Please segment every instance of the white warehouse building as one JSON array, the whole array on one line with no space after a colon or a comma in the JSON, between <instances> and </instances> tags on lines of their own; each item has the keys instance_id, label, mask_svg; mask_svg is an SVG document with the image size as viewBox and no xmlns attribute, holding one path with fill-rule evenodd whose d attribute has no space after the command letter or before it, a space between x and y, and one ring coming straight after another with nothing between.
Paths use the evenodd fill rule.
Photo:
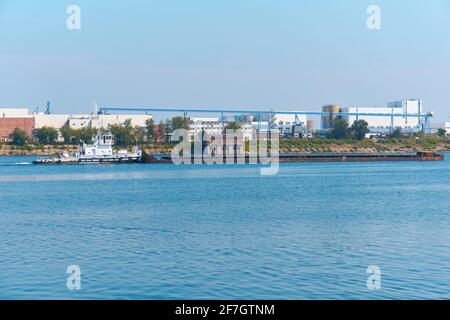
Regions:
<instances>
[{"instance_id":1,"label":"white warehouse building","mask_svg":"<svg viewBox=\"0 0 450 320\"><path fill-rule=\"evenodd\" d=\"M399 117L381 116L351 115L344 117L350 125L357 120L364 120L368 122L371 132L378 133L384 133L388 132L393 128L401 128L406 132L422 131L422 124L424 123L424 119L419 117ZM341 111L347 113L370 113L393 114L406 114L417 115L423 113L423 104L421 100L417 99L409 99L409 100L389 102L386 107L354 107L342 108Z\"/></svg>"},{"instance_id":2,"label":"white warehouse building","mask_svg":"<svg viewBox=\"0 0 450 320\"><path fill-rule=\"evenodd\" d=\"M204 118L189 118L189 133L191 140L198 136L203 131L208 134L215 135L222 134L226 125L232 122L237 122L241 127L243 138L246 139L251 140L255 138L258 132L263 136L266 134L269 129L269 124L272 123L271 127L279 130L281 134L289 135L294 133L298 133L295 128L300 128L302 131L306 130L307 120L307 115L283 114L273 114L271 120L269 114L263 114L260 122L257 115L250 115L228 116L223 119L218 117Z\"/></svg>"},{"instance_id":3,"label":"white warehouse building","mask_svg":"<svg viewBox=\"0 0 450 320\"><path fill-rule=\"evenodd\" d=\"M440 128L446 130L446 135L449 136L450 136L450 122L438 122L430 124L430 128L431 132L432 133L436 134Z\"/></svg>"},{"instance_id":4,"label":"white warehouse building","mask_svg":"<svg viewBox=\"0 0 450 320\"><path fill-rule=\"evenodd\" d=\"M225 122L220 120L220 118L217 117L213 118L189 118L189 133L191 140L195 140L199 135L202 131L210 135L221 135L223 132L227 124L232 121ZM243 138L251 140L253 138L252 125L251 123L240 123L243 136Z\"/></svg>"},{"instance_id":5,"label":"white warehouse building","mask_svg":"<svg viewBox=\"0 0 450 320\"><path fill-rule=\"evenodd\" d=\"M146 121L153 117L150 115L70 115L67 120L70 127L74 129L80 129L85 127L99 129L108 129L110 126L124 124L124 121L131 120L131 126L146 127Z\"/></svg>"},{"instance_id":6,"label":"white warehouse building","mask_svg":"<svg viewBox=\"0 0 450 320\"><path fill-rule=\"evenodd\" d=\"M34 117L30 114L28 109L24 108L0 108L0 118L31 118Z\"/></svg>"},{"instance_id":7,"label":"white warehouse building","mask_svg":"<svg viewBox=\"0 0 450 320\"><path fill-rule=\"evenodd\" d=\"M34 119L34 125L33 129L40 129L44 127L50 127L60 130L63 126L68 125L74 129L79 129L85 127L100 129L108 129L110 126L123 124L127 119L131 120L131 125L145 128L147 120L152 118L152 115L138 115L134 114L130 115L123 114L119 115L98 115L94 114L82 115L56 114L51 114L39 112L30 113L28 108L0 108L0 118L29 118Z\"/></svg>"}]
</instances>

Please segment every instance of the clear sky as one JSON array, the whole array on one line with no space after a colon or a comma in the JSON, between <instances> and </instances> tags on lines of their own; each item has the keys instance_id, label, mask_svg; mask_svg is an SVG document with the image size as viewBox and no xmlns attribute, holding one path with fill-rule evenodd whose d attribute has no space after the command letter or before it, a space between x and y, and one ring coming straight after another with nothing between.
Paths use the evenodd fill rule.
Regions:
<instances>
[{"instance_id":1,"label":"clear sky","mask_svg":"<svg viewBox=\"0 0 450 320\"><path fill-rule=\"evenodd\" d=\"M318 110L323 104L338 103L343 105L384 106L386 101L420 97L428 109L436 110L439 121L450 117L450 0L413 1L403 0L151 0L144 1L84 0L61 1L57 0L0 0L0 106L33 108L51 99L55 113L92 112L94 101L101 105L118 106L266 108L289 110ZM366 27L367 7L373 3L381 8L382 28L378 31L371 31ZM66 29L66 9L71 3L81 7L81 30Z\"/></svg>"}]
</instances>

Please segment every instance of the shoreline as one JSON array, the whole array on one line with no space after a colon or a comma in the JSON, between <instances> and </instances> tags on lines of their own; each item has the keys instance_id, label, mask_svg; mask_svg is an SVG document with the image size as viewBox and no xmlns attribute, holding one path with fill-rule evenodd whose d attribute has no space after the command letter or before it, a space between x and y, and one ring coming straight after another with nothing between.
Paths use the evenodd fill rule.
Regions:
<instances>
[{"instance_id":1,"label":"shoreline","mask_svg":"<svg viewBox=\"0 0 450 320\"><path fill-rule=\"evenodd\" d=\"M293 140L281 140L279 146L279 154L337 154L360 153L366 154L395 153L431 152L444 153L450 152L450 139L446 139L442 141L415 141L408 139L404 139L381 141L374 141L370 140L356 141L325 139L313 139ZM0 156L50 156L67 152L71 153L77 151L78 145L34 145L16 146L5 144L0 145L0 146ZM141 145L144 154L151 155L165 155L170 154L175 144L163 143L150 143ZM243 149L240 154L243 155L246 153Z\"/></svg>"}]
</instances>

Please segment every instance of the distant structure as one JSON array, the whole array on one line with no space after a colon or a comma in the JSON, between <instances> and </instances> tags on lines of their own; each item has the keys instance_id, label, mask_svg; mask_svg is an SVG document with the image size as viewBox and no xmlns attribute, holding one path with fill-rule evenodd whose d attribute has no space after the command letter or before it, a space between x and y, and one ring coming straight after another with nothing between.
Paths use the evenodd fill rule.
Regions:
<instances>
[{"instance_id":1,"label":"distant structure","mask_svg":"<svg viewBox=\"0 0 450 320\"><path fill-rule=\"evenodd\" d=\"M59 133L58 141L62 141L62 137L60 131L63 126L68 126L74 129L88 128L97 129L107 129L113 125L123 124L127 120L131 120L131 125L145 128L147 120L152 118L152 115L138 115L134 114L110 115L101 115L93 114L83 115L53 114L51 111L50 102L48 102L44 111L30 113L28 108L0 108L0 138L2 142L7 142L11 139L9 137L16 127L23 130L32 138L34 130L41 129L44 127L51 127L57 129Z\"/></svg>"},{"instance_id":2,"label":"distant structure","mask_svg":"<svg viewBox=\"0 0 450 320\"><path fill-rule=\"evenodd\" d=\"M255 139L257 135L267 137L267 133L275 128L285 137L302 137L306 134L307 126L307 115L291 115L272 113L274 114L240 114L232 116L214 117L204 118L194 117L188 119L191 140L196 138L200 132L212 135L217 135L223 133L229 123L238 123L244 139L251 140Z\"/></svg>"},{"instance_id":3,"label":"distant structure","mask_svg":"<svg viewBox=\"0 0 450 320\"><path fill-rule=\"evenodd\" d=\"M28 109L22 108L0 108L0 142L6 142L10 140L10 136L15 129L21 129L31 137L34 127L34 118L29 113Z\"/></svg>"},{"instance_id":4,"label":"distant structure","mask_svg":"<svg viewBox=\"0 0 450 320\"><path fill-rule=\"evenodd\" d=\"M89 128L96 129L107 129L112 126L122 124L129 119L132 126L145 127L147 120L152 119L152 114L156 112L169 113L180 113L188 121L191 140L201 132L213 134L221 134L230 123L235 122L239 124L245 139L266 138L272 135L276 128L281 137L310 138L317 132L312 121L307 117L312 116L320 116L320 128L318 133L330 131L338 119L345 119L350 125L356 120L367 120L371 135L382 135L391 132L396 128L401 128L406 134L422 130L426 133L430 133L430 119L433 115L433 112L423 113L423 103L419 98L387 103L387 107L342 107L338 104L324 105L321 111L288 111L254 110L210 109L174 109L168 108L96 107L96 114L73 115L63 114L53 114L49 102L43 112L37 112L29 113L28 109L20 108L0 108L0 131L2 140L7 142L12 131L17 127L23 129L28 133L44 127L52 127L58 130L65 126L75 129ZM192 117L192 115L214 114L214 117ZM442 125L448 129L447 124ZM60 133L59 139L63 139ZM160 135L158 139L164 139Z\"/></svg>"},{"instance_id":5,"label":"distant structure","mask_svg":"<svg viewBox=\"0 0 450 320\"><path fill-rule=\"evenodd\" d=\"M400 128L406 133L410 133L429 130L426 118L419 115L423 115L423 102L419 99L410 99L400 101L388 102L386 107L361 107L355 106L342 108L338 105L327 105L322 108L323 112L328 113L322 116L322 129L326 131L331 129L337 119L343 119L347 121L349 125L358 120L365 120L368 124L370 132L374 134L386 134L392 132L395 128ZM393 114L398 116L389 116Z\"/></svg>"},{"instance_id":6,"label":"distant structure","mask_svg":"<svg viewBox=\"0 0 450 320\"><path fill-rule=\"evenodd\" d=\"M449 136L450 136L450 122L435 122L437 123L433 123L430 125L430 129L431 133L436 134L440 128L446 130L446 135Z\"/></svg>"},{"instance_id":7,"label":"distant structure","mask_svg":"<svg viewBox=\"0 0 450 320\"><path fill-rule=\"evenodd\" d=\"M129 120L131 121L131 125L141 127L145 127L147 120L153 117L150 115L101 115L94 114L90 115L73 115L69 116L67 124L74 129L81 129L86 127L96 129L107 129L112 126L122 124Z\"/></svg>"},{"instance_id":8,"label":"distant structure","mask_svg":"<svg viewBox=\"0 0 450 320\"><path fill-rule=\"evenodd\" d=\"M322 128L321 129L326 131L331 129L334 125L335 121L341 117L337 114L343 111L340 106L341 105L335 104L331 104L333 105L326 105L322 107L322 111L325 113L329 113L324 115L323 115L321 120L322 124Z\"/></svg>"}]
</instances>

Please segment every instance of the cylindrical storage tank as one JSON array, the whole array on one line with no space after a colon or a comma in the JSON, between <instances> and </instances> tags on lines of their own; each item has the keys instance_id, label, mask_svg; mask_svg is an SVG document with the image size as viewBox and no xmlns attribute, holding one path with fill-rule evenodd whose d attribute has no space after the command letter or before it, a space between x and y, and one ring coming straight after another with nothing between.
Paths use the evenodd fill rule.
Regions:
<instances>
[{"instance_id":1,"label":"cylindrical storage tank","mask_svg":"<svg viewBox=\"0 0 450 320\"><path fill-rule=\"evenodd\" d=\"M326 105L322 107L322 111L326 113L329 113L329 115L323 115L322 118L322 127L324 130L331 129L334 125L334 123L337 117L337 113L339 113L341 108L340 109L340 105L334 104L330 105Z\"/></svg>"}]
</instances>

